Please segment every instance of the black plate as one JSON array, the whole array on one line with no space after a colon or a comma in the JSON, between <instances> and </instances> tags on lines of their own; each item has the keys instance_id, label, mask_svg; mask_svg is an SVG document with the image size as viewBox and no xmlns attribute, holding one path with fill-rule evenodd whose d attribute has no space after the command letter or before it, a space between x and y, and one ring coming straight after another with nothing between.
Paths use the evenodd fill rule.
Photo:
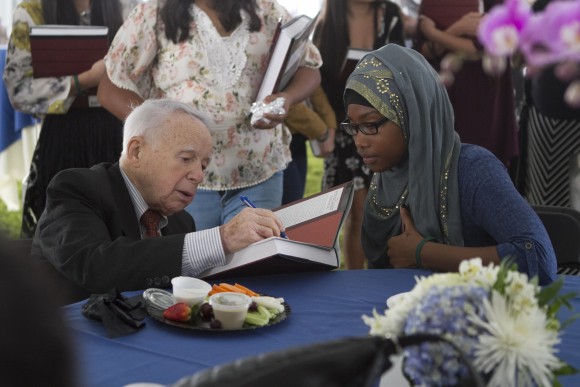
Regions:
<instances>
[{"instance_id":1,"label":"black plate","mask_svg":"<svg viewBox=\"0 0 580 387\"><path fill-rule=\"evenodd\" d=\"M240 328L234 329L212 329L208 322L202 321L199 315L187 322L182 322L165 319L162 312L168 307L172 305L170 303L173 298L171 293L161 289L147 289L143 294L148 314L154 319L168 325L191 330L214 331L237 331L250 330L272 326L286 319L291 314L291 307L285 302L283 303L284 311L280 313L274 318L269 321L265 326L260 326L245 324Z\"/></svg>"}]
</instances>

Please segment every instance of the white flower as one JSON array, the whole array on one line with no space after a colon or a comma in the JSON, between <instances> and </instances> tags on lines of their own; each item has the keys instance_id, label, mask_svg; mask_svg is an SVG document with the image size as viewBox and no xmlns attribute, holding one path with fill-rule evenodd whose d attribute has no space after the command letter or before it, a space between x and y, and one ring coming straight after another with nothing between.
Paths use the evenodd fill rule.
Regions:
<instances>
[{"instance_id":1,"label":"white flower","mask_svg":"<svg viewBox=\"0 0 580 387\"><path fill-rule=\"evenodd\" d=\"M392 307L388 309L381 315L374 308L372 317L365 315L362 316L363 322L371 328L369 333L372 335L387 337L398 336L402 334L405 322L409 313L417 304L422 298L423 294L419 289L415 288L399 301Z\"/></svg>"},{"instance_id":2,"label":"white flower","mask_svg":"<svg viewBox=\"0 0 580 387\"><path fill-rule=\"evenodd\" d=\"M539 291L538 286L533 283L528 282L528 278L526 274L514 271L511 271L507 274L505 294L509 295L513 312L517 314L522 313L526 313L532 309L537 307L538 305L536 296Z\"/></svg>"},{"instance_id":3,"label":"white flower","mask_svg":"<svg viewBox=\"0 0 580 387\"><path fill-rule=\"evenodd\" d=\"M463 276L467 278L473 278L478 275L482 268L482 262L481 258L477 257L472 259L466 260L461 261L459 268L459 273Z\"/></svg>"},{"instance_id":4,"label":"white flower","mask_svg":"<svg viewBox=\"0 0 580 387\"><path fill-rule=\"evenodd\" d=\"M491 300L484 300L484 320L472 314L469 319L476 325L484 329L487 333L482 334L476 347L474 365L480 372L492 374L488 387L509 385L532 386L536 383L541 386L549 386L552 382L552 372L560 367L561 363L555 355L555 347L560 341L557 332L546 328L548 324L545 312L538 308L532 308L526 313L515 314L504 297L496 291L492 291Z\"/></svg>"}]
</instances>

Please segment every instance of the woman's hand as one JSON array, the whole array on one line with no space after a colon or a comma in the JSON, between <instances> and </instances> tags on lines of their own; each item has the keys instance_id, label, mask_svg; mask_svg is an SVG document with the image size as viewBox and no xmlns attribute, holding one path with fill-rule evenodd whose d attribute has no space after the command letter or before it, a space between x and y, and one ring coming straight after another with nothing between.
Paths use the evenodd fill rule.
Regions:
<instances>
[{"instance_id":1,"label":"woman's hand","mask_svg":"<svg viewBox=\"0 0 580 387\"><path fill-rule=\"evenodd\" d=\"M399 235L391 238L387 241L388 249L388 257L389 255L391 265L395 268L407 268L416 267L415 251L417 246L423 237L416 229L408 209L401 207L400 210L400 214L402 222L402 233Z\"/></svg>"},{"instance_id":2,"label":"woman's hand","mask_svg":"<svg viewBox=\"0 0 580 387\"><path fill-rule=\"evenodd\" d=\"M263 99L265 103L271 102L280 97L284 98L284 107L283 105L284 112L279 114L264 114L263 118L267 120L260 120L256 122L253 126L258 129L272 129L278 125L283 123L287 116L291 105L289 104L291 103L289 98L284 92L270 95ZM269 122L265 121L268 120Z\"/></svg>"},{"instance_id":3,"label":"woman's hand","mask_svg":"<svg viewBox=\"0 0 580 387\"><path fill-rule=\"evenodd\" d=\"M334 141L335 137L336 129L334 128L328 128L328 131L326 139L324 141L314 140L317 141L320 149L320 153L317 157L324 157L328 156L333 153L335 145Z\"/></svg>"},{"instance_id":4,"label":"woman's hand","mask_svg":"<svg viewBox=\"0 0 580 387\"><path fill-rule=\"evenodd\" d=\"M78 85L81 90L75 90L78 95L82 90L93 88L98 86L100 81L105 74L106 70L104 60L100 59L93 64L90 69L81 73L77 74L78 80ZM76 89L77 85L73 83L73 85Z\"/></svg>"},{"instance_id":5,"label":"woman's hand","mask_svg":"<svg viewBox=\"0 0 580 387\"><path fill-rule=\"evenodd\" d=\"M87 81L86 89L87 88L97 87L106 70L104 60L100 59L101 60L96 61L89 70L83 73L86 77ZM80 85L83 85L82 81ZM80 75L79 80L80 82Z\"/></svg>"}]
</instances>

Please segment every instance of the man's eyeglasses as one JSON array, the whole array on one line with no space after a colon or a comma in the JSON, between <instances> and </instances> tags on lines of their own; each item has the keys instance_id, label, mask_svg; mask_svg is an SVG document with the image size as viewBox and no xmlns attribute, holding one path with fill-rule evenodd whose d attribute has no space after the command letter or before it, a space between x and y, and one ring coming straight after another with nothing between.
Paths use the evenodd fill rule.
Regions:
<instances>
[{"instance_id":1,"label":"man's eyeglasses","mask_svg":"<svg viewBox=\"0 0 580 387\"><path fill-rule=\"evenodd\" d=\"M369 123L354 124L349 122L348 119L340 123L341 129L345 131L349 135L354 136L359 132L366 135L374 135L378 133L379 128L389 120L385 117L375 122Z\"/></svg>"}]
</instances>

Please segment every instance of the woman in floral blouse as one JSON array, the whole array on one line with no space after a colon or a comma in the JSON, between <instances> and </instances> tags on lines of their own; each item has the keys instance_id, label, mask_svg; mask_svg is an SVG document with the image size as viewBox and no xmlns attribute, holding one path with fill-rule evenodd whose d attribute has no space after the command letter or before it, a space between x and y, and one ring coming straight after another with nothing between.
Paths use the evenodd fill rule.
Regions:
<instances>
[{"instance_id":1,"label":"woman in floral blouse","mask_svg":"<svg viewBox=\"0 0 580 387\"><path fill-rule=\"evenodd\" d=\"M136 4L136 0L103 0L98 1L82 0L24 0L17 7L13 16L13 28L7 51L6 65L3 77L10 100L16 110L44 117L41 131L33 157L24 198L22 237L33 237L37 222L45 206L46 188L54 175L64 169L75 167L89 167L100 162L117 160L122 148L122 123L104 109L97 107L88 108L88 97L78 92L97 86L104 71L104 60L96 61L91 68L83 72L55 78L33 78L29 33L30 27L43 24L84 25L106 25L109 29L109 39L113 37L123 21L123 11L128 14L129 8Z\"/></svg>"},{"instance_id":2,"label":"woman in floral blouse","mask_svg":"<svg viewBox=\"0 0 580 387\"><path fill-rule=\"evenodd\" d=\"M283 171L290 160L289 144L291 139L290 131L282 124L286 114L268 116L270 123L259 122L251 127L249 113L257 94L278 20L286 21L290 18L288 12L274 0L151 0L138 6L118 32L105 61L108 76L100 83L98 95L102 104L120 119L124 118L134 106L149 98L171 98L193 104L210 129L213 137L213 156L193 203L186 209L194 216L198 230L214 227L226 222L243 208L239 195L248 196L258 207L273 208L281 204ZM320 82L319 68L321 61L318 50L309 42L298 71L284 91L276 95L285 98L286 113L290 106L308 97Z\"/></svg>"}]
</instances>

